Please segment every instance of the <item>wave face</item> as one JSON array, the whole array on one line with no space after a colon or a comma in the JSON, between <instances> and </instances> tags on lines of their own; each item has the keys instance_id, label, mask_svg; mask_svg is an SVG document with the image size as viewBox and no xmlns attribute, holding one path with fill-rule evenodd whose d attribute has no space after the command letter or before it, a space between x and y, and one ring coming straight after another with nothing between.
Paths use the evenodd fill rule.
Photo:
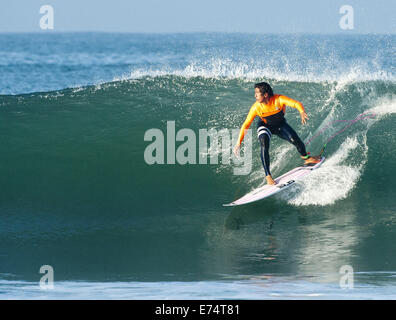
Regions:
<instances>
[{"instance_id":1,"label":"wave face","mask_svg":"<svg viewBox=\"0 0 396 320\"><path fill-rule=\"evenodd\" d=\"M158 37L160 43L174 39L173 49L185 42L183 50L189 51L188 39L197 41L215 58L193 64L183 55L166 71L166 62L157 68L146 65L115 76L113 81L91 85L45 92L45 86L33 93L0 96L0 147L2 151L0 187L0 272L4 278L32 280L40 279L39 268L43 265L52 265L58 280L115 280L146 281L216 279L243 275L337 273L341 266L350 265L360 271L390 271L396 268L393 245L395 238L394 151L396 147L394 124L396 109L394 63L385 58L387 50L394 45L394 37L373 38L369 36L361 38L307 36L280 40L285 46L275 46L279 57L264 48L264 43L246 50L245 44L259 35L194 35L148 36L145 40ZM167 133L167 121L175 121L176 132L184 128L190 129L198 136L200 129L235 129L240 127L254 99L252 86L259 81L270 81L276 93L281 93L303 102L310 118L306 127L300 124L297 112L290 107L286 115L288 122L308 144L308 150L316 154L331 137L326 149L326 161L321 168L289 190L265 201L231 209L220 206L263 184L264 175L259 156L259 143L253 138L252 167L248 175L233 175L233 165L220 160L218 164L147 164L143 155L150 142L144 140L145 133L153 127ZM277 176L301 163L296 150L275 136L270 149L272 173ZM385 48L376 55L376 61L369 58L374 52L370 45L365 57L360 47L378 40ZM259 51L264 55L258 64L241 65ZM362 114L373 115L354 123L344 130L345 125ZM38 83L21 85L18 90L29 90L42 85ZM286 42L301 49L286 54ZM336 65L327 62L330 47ZM236 43L235 60L231 61L232 43ZM217 58L223 45L226 58ZM277 37L271 35L266 41L275 41ZM345 57L350 45L355 49ZM271 74L269 65L278 70ZM184 141L176 141L177 149Z\"/></svg>"}]
</instances>

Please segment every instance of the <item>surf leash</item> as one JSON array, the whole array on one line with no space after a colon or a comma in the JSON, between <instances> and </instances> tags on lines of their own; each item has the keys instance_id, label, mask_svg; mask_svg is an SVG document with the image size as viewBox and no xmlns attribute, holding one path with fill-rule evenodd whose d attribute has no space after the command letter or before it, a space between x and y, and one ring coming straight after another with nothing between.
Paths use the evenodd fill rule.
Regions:
<instances>
[{"instance_id":1,"label":"surf leash","mask_svg":"<svg viewBox=\"0 0 396 320\"><path fill-rule=\"evenodd\" d=\"M323 128L315 135L304 144L308 145L320 135L328 128L334 124L337 123L348 123L344 127L329 138L327 140L320 152L319 156L322 156L328 143L351 126L361 120L367 119L370 118L374 118L376 115L373 113L363 113L358 115L355 119L351 120L338 120L330 122L330 123Z\"/></svg>"}]
</instances>

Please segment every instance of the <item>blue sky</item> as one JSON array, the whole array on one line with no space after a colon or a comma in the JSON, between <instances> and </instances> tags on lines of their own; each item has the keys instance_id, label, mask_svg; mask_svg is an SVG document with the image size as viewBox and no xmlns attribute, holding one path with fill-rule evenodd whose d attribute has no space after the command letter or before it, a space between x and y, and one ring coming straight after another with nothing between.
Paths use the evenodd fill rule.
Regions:
<instances>
[{"instance_id":1,"label":"blue sky","mask_svg":"<svg viewBox=\"0 0 396 320\"><path fill-rule=\"evenodd\" d=\"M391 33L396 33L396 0L290 0L148 0L5 0L1 0L0 21L0 32L30 32L87 31L168 33L173 32L248 32L271 33ZM51 5L54 9L54 30L41 31L39 24L40 16L39 10L42 5ZM354 12L354 30L344 30L339 27L339 22L342 16L339 12L342 5L352 5Z\"/></svg>"}]
</instances>

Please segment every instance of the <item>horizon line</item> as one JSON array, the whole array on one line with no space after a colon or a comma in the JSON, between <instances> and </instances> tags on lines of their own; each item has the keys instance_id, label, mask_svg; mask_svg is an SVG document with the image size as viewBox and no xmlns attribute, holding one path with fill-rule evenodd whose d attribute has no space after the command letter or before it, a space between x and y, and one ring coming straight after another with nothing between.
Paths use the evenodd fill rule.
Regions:
<instances>
[{"instance_id":1,"label":"horizon line","mask_svg":"<svg viewBox=\"0 0 396 320\"><path fill-rule=\"evenodd\" d=\"M153 35L164 35L187 34L230 34L265 35L396 35L396 31L394 32L380 32L364 33L366 32L359 33L351 31L331 32L271 32L237 31L183 31L161 32L128 31L117 31L81 30L66 31L64 30L56 31L58 30L49 30L27 31L1 31L0 29L0 34L39 34L66 33L70 34L74 33L78 34L87 33L94 33L117 34L130 34Z\"/></svg>"}]
</instances>

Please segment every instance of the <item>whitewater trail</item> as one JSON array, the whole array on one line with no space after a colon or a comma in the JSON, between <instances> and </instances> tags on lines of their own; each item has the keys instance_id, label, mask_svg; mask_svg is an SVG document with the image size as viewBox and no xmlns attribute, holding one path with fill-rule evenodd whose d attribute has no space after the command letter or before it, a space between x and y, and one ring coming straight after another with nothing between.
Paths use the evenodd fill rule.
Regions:
<instances>
[{"instance_id":1,"label":"whitewater trail","mask_svg":"<svg viewBox=\"0 0 396 320\"><path fill-rule=\"evenodd\" d=\"M356 186L364 171L368 156L367 134L370 127L388 115L396 113L396 102L394 98L381 98L375 106L365 112L375 115L375 118L365 118L366 122L366 129L362 132L357 132L351 137L347 137L334 154L327 158L320 170L316 170L303 180L297 183L295 187L290 189L290 193L285 193L278 196L282 199L285 200L290 204L297 206L316 205L320 206L331 205L338 201L346 198Z\"/></svg>"}]
</instances>

